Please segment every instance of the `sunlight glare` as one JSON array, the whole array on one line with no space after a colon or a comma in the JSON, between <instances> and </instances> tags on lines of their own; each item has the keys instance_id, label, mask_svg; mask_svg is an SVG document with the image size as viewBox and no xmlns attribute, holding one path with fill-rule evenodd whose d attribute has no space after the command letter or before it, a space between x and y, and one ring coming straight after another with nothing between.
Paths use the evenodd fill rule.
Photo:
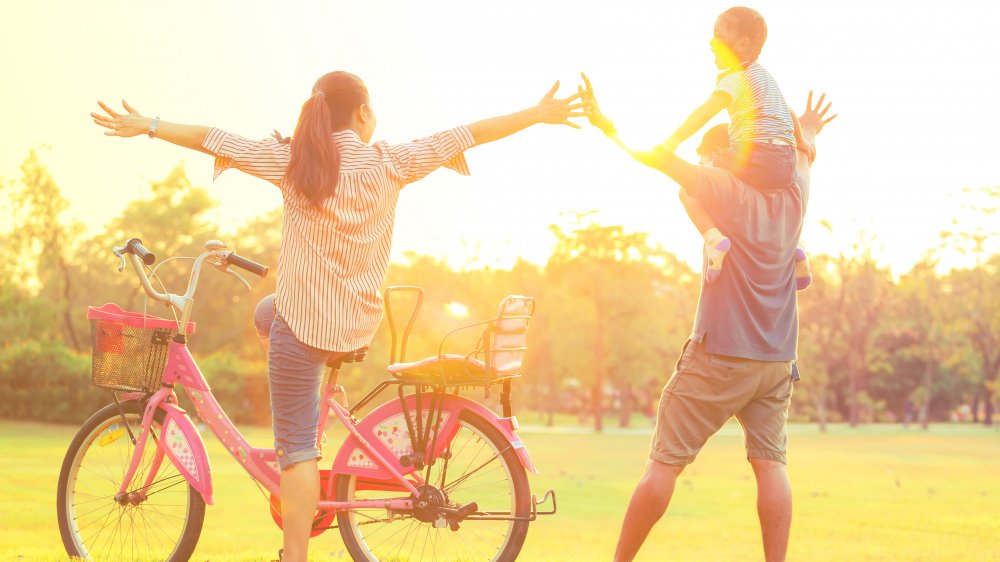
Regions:
<instances>
[{"instance_id":1,"label":"sunlight glare","mask_svg":"<svg viewBox=\"0 0 1000 562\"><path fill-rule=\"evenodd\" d=\"M457 319L466 319L469 315L469 311L467 306L456 301L452 301L445 305L446 312L451 316Z\"/></svg>"}]
</instances>

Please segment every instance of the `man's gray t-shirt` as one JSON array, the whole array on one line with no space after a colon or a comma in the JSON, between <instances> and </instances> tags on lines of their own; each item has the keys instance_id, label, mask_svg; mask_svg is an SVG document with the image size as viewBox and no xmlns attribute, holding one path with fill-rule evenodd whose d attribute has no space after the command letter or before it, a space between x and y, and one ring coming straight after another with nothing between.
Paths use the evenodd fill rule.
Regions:
<instances>
[{"instance_id":1,"label":"man's gray t-shirt","mask_svg":"<svg viewBox=\"0 0 1000 562\"><path fill-rule=\"evenodd\" d=\"M696 190L690 194L705 203L718 227L732 242L718 278L709 284L703 284L691 340L703 342L708 353L765 361L795 360L798 328L796 286L793 256L799 237L808 200L809 182L806 176L796 171L792 186L766 195L742 182L726 169L702 166L696 172Z\"/></svg>"}]
</instances>

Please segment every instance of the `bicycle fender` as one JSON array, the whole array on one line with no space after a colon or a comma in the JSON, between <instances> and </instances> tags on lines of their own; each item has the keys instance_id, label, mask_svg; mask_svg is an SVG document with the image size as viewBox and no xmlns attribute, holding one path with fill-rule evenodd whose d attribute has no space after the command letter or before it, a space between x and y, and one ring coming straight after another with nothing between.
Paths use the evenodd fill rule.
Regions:
<instances>
[{"instance_id":1,"label":"bicycle fender","mask_svg":"<svg viewBox=\"0 0 1000 562\"><path fill-rule=\"evenodd\" d=\"M391 400L375 409L355 426L361 438L352 433L343 443L333 463L333 472L337 474L351 474L366 478L380 480L392 480L392 475L375 461L369 451L373 450L390 466L404 476L415 472L414 466L403 466L398 459L413 452L402 406L399 400ZM462 412L469 411L481 417L498 429L516 451L519 460L524 468L534 474L539 474L515 429L516 423L512 418L500 418L491 410L474 401L460 396L446 395L443 400L438 436L432 456L436 458L448 445L459 429L458 421ZM411 420L416 421L416 396L410 395L405 398ZM424 410L421 423L425 423L428 413Z\"/></svg>"},{"instance_id":2,"label":"bicycle fender","mask_svg":"<svg viewBox=\"0 0 1000 562\"><path fill-rule=\"evenodd\" d=\"M191 420L183 409L174 404L160 403L159 408L164 410L165 414L159 446L181 474L202 496L206 504L210 505L214 504L210 464L202 438Z\"/></svg>"},{"instance_id":3,"label":"bicycle fender","mask_svg":"<svg viewBox=\"0 0 1000 562\"><path fill-rule=\"evenodd\" d=\"M532 474L538 475L539 471L535 466L526 447L521 439L516 432L517 428L517 422L514 417L506 418L499 417L496 413L479 403L471 400L460 397L454 398L460 398L465 402L464 409L469 410L485 419L500 431L508 441L514 449L523 467Z\"/></svg>"}]
</instances>

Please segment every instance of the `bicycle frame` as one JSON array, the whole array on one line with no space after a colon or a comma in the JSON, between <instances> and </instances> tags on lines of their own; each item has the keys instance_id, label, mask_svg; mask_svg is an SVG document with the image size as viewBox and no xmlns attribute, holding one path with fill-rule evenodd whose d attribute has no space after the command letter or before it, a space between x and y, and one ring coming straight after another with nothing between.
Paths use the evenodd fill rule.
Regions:
<instances>
[{"instance_id":1,"label":"bicycle frame","mask_svg":"<svg viewBox=\"0 0 1000 562\"><path fill-rule=\"evenodd\" d=\"M254 448L239 431L216 400L185 343L171 341L161 389L148 397L135 452L118 492L126 495L142 459L142 453L150 435L151 423L157 409L163 409L166 415L161 436L149 473L138 493L144 493L151 485L165 455L210 505L214 502L209 458L200 435L185 411L177 405L175 385L180 384L195 405L198 414L227 450L255 481L259 482L275 496L279 495L279 476L274 448ZM349 410L333 399L334 385L325 383L322 402L329 406L321 412L319 427L321 436L331 410L350 433L334 458L332 473L338 475L356 475L365 479L366 487L415 494L423 482L415 467L402 465L399 459L410 440L397 444L367 437L378 435L377 425L395 422L398 428L403 421L403 405L397 400L391 400L375 409L359 423L354 423ZM499 418L485 406L464 397L449 394L441 401L437 437L429 458L437 458L447 446L457 430L459 417L465 410L484 418L502 432L527 470L538 473L522 441L516 433L517 425L515 418ZM384 507L391 510L412 510L412 499L393 498L341 502L321 499L317 507L329 511L359 508ZM415 396L410 395L405 398L411 417L416 407ZM144 399L147 394L132 393L121 396L122 400ZM327 497L333 497L334 478L328 481ZM429 409L422 409L421 417L428 415Z\"/></svg>"},{"instance_id":2,"label":"bicycle frame","mask_svg":"<svg viewBox=\"0 0 1000 562\"><path fill-rule=\"evenodd\" d=\"M151 485L164 456L169 458L188 482L201 494L207 504L214 504L210 465L206 450L200 435L183 409L176 405L177 400L174 385L179 383L194 403L198 414L229 452L253 479L277 496L280 482L274 448L253 448L225 413L215 398L185 343L171 341L163 377L164 386L148 398L142 419L142 430L136 438L136 449L119 490L119 494L127 494L129 487L142 460L142 453L150 435L151 423L157 409L163 409L166 415L161 436L148 476L137 493L144 493ZM371 459L384 467L402 488L414 494L418 491L413 483L395 469L382 453L365 440L351 421L349 412L333 400L328 386L324 391L324 402L335 411L339 419L360 442ZM391 499L348 502L320 501L319 509L334 510L349 508L384 507L395 510L412 510L412 499ZM131 393L121 396L123 400L143 399L148 395L141 393ZM321 428L325 425L330 410L326 410L320 421Z\"/></svg>"}]
</instances>

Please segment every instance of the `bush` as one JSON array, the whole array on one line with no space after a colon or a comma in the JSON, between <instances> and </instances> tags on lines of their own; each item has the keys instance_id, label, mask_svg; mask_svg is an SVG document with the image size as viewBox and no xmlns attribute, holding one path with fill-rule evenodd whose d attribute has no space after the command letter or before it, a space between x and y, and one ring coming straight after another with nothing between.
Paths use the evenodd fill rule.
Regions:
<instances>
[{"instance_id":1,"label":"bush","mask_svg":"<svg viewBox=\"0 0 1000 562\"><path fill-rule=\"evenodd\" d=\"M262 361L249 361L230 354L214 354L199 361L199 366L214 396L234 423L270 426L271 420L268 382L267 375L267 365ZM181 405L192 417L196 416L195 410L186 398L182 398Z\"/></svg>"},{"instance_id":2,"label":"bush","mask_svg":"<svg viewBox=\"0 0 1000 562\"><path fill-rule=\"evenodd\" d=\"M0 418L79 424L84 422L94 411L113 401L112 392L91 385L91 357L71 350L58 341L22 341L0 348ZM219 354L208 357L201 362L201 367L214 395L234 422L266 426L271 423L266 364L241 359L229 354ZM194 408L180 391L181 405L192 417L196 416Z\"/></svg>"},{"instance_id":3,"label":"bush","mask_svg":"<svg viewBox=\"0 0 1000 562\"><path fill-rule=\"evenodd\" d=\"M90 354L85 355L72 351L59 342L30 340L18 342L0 349L0 397L0 417L12 419L67 423L82 423L97 409L113 401L110 392L91 386Z\"/></svg>"}]
</instances>

